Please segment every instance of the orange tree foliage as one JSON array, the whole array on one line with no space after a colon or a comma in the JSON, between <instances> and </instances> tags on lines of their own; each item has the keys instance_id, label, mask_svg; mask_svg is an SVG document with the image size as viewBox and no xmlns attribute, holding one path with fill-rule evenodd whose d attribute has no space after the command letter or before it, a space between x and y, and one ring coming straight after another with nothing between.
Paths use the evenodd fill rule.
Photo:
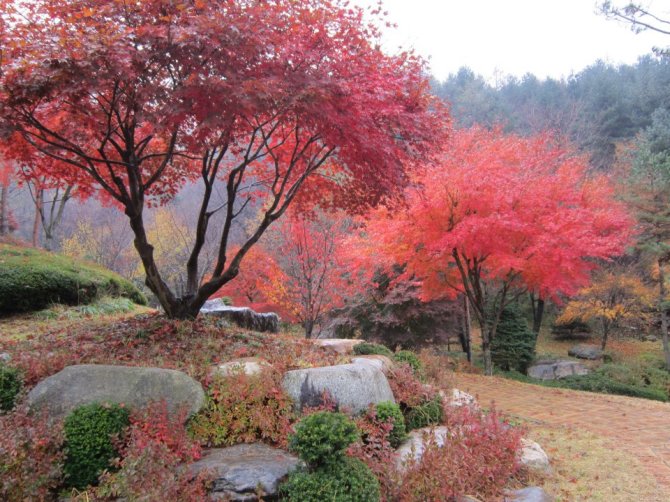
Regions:
<instances>
[{"instance_id":1,"label":"orange tree foliage","mask_svg":"<svg viewBox=\"0 0 670 502\"><path fill-rule=\"evenodd\" d=\"M319 327L326 313L343 304L344 300L354 289L354 282L341 248L342 239L349 226L349 219L340 213L333 215L320 212L307 215L295 211L291 212L249 252L246 266L236 278L224 286L215 296L229 296L235 305L247 305L258 311L274 311L287 320L301 323L309 339L314 333L314 329Z\"/></svg>"},{"instance_id":2,"label":"orange tree foliage","mask_svg":"<svg viewBox=\"0 0 670 502\"><path fill-rule=\"evenodd\" d=\"M576 320L588 321L593 319L601 324L602 338L601 348L605 349L609 334L613 328L618 327L623 320L630 319L644 320L653 308L654 298L653 292L637 277L622 273L603 272L599 274L591 285L581 289L575 297L571 299L557 320L557 322L570 322Z\"/></svg>"},{"instance_id":3,"label":"orange tree foliage","mask_svg":"<svg viewBox=\"0 0 670 502\"><path fill-rule=\"evenodd\" d=\"M79 179L115 201L127 216L146 275L146 283L171 318L195 317L206 299L238 274L244 257L272 223L278 219L301 191L303 207L323 201L324 191L331 190L330 202L357 210L393 197L406 180L405 166L413 159L432 157L446 130L446 114L429 92L424 63L409 52L388 56L380 50L377 25L363 22L363 11L338 0L208 0L0 0L3 69L0 79L0 137L9 138L9 155L20 159L38 152L53 159L49 175L67 177L73 168ZM144 208L170 200L188 180L200 182L203 188L186 267L185 293L179 296L168 286L154 258L153 245L145 229ZM231 253L231 229L246 206L263 208L262 216L248 238ZM218 256L207 274L201 270L200 253L210 237L219 243ZM223 220L217 235L208 237L210 221L215 215ZM223 194L223 205L212 195Z\"/></svg>"},{"instance_id":4,"label":"orange tree foliage","mask_svg":"<svg viewBox=\"0 0 670 502\"><path fill-rule=\"evenodd\" d=\"M276 312L283 318L292 319L291 312L284 309L274 301L271 291L282 286L284 279L283 271L275 261L275 256L267 251L264 245L259 244L250 250L245 261L245 266L237 277L223 286L214 296L219 297L228 297L234 305L241 305L248 306L259 312Z\"/></svg>"},{"instance_id":5,"label":"orange tree foliage","mask_svg":"<svg viewBox=\"0 0 670 502\"><path fill-rule=\"evenodd\" d=\"M622 205L615 201L609 182L601 176L588 178L585 174L587 163L584 158L570 155L546 136L527 138L504 134L499 130L473 129L454 132L439 168L420 167L414 172L412 186L406 190L406 209L394 211L384 208L371 212L366 223L367 239L361 248L363 253L390 266L397 263L406 265L404 276L419 279L424 300L454 295L459 292L466 294L472 306L473 314L481 325L486 371L491 373L490 348L503 307L519 292L529 288L545 296L573 293L588 281L594 258L609 258L622 252L631 234L631 221Z\"/></svg>"}]
</instances>

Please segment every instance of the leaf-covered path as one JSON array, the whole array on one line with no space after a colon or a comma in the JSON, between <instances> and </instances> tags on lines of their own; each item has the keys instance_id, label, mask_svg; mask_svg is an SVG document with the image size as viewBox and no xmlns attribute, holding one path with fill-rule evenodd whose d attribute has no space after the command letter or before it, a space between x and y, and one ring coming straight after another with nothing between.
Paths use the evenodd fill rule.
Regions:
<instances>
[{"instance_id":1,"label":"leaf-covered path","mask_svg":"<svg viewBox=\"0 0 670 502\"><path fill-rule=\"evenodd\" d=\"M585 430L611 440L613 447L627 451L637 458L655 478L660 486L670 490L670 404L641 399L543 387L500 378L466 374L456 374L455 387L477 396L482 406L488 406L492 401L502 413L555 426L564 426Z\"/></svg>"}]
</instances>

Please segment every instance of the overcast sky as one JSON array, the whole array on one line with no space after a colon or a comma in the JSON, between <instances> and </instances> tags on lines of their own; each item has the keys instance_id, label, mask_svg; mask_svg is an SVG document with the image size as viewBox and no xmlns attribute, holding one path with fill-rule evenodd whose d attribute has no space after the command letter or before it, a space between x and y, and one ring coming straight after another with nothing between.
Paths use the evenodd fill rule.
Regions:
<instances>
[{"instance_id":1,"label":"overcast sky","mask_svg":"<svg viewBox=\"0 0 670 502\"><path fill-rule=\"evenodd\" d=\"M596 14L596 0L384 0L384 7L389 13L389 19L398 24L398 28L385 30L384 43L390 52L399 46L412 47L420 54L430 58L431 71L439 80L465 66L493 81L496 74L521 76L530 72L539 77L566 77L601 59L614 64L634 63L639 56L651 52L652 46L670 46L670 36L649 32L634 34L628 26ZM670 0L642 0L653 12L670 16ZM362 6L376 4L376 0L352 0ZM615 5L625 4L628 0L614 0Z\"/></svg>"}]
</instances>

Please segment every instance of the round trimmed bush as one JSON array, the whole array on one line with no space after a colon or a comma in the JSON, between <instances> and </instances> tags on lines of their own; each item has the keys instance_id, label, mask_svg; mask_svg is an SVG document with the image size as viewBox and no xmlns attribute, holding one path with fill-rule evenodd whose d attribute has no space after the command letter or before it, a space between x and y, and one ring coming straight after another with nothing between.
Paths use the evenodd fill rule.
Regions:
<instances>
[{"instance_id":1,"label":"round trimmed bush","mask_svg":"<svg viewBox=\"0 0 670 502\"><path fill-rule=\"evenodd\" d=\"M303 461L312 466L318 466L332 461L339 462L344 455L344 450L351 444L360 438L360 434L354 422L343 414L323 411L312 414L304 418L296 425L295 432L289 439L289 449L297 454Z\"/></svg>"},{"instance_id":2,"label":"round trimmed bush","mask_svg":"<svg viewBox=\"0 0 670 502\"><path fill-rule=\"evenodd\" d=\"M414 407L408 408L405 415L407 430L411 430L423 428L432 425L436 425L441 423L443 418L443 406L442 399L438 394L432 399Z\"/></svg>"},{"instance_id":3,"label":"round trimmed bush","mask_svg":"<svg viewBox=\"0 0 670 502\"><path fill-rule=\"evenodd\" d=\"M388 439L391 445L395 448L397 448L407 436L405 420L399 405L389 401L387 401L376 404L376 418L382 422L392 422L394 428L390 431Z\"/></svg>"},{"instance_id":4,"label":"round trimmed bush","mask_svg":"<svg viewBox=\"0 0 670 502\"><path fill-rule=\"evenodd\" d=\"M375 502L380 500L380 489L378 481L370 469L360 460L348 457L343 457L336 462L310 472L304 470L291 472L286 482L282 485L282 494L286 501L297 502Z\"/></svg>"},{"instance_id":5,"label":"round trimmed bush","mask_svg":"<svg viewBox=\"0 0 670 502\"><path fill-rule=\"evenodd\" d=\"M423 371L423 367L422 364L415 353L411 351L407 350L401 350L393 355L393 359L397 362L401 363L405 363L409 365L417 376L421 375Z\"/></svg>"},{"instance_id":6,"label":"round trimmed bush","mask_svg":"<svg viewBox=\"0 0 670 502\"><path fill-rule=\"evenodd\" d=\"M64 425L66 458L63 469L68 486L82 489L97 483L98 477L105 469L109 469L111 461L117 456L118 452L114 444L114 438L122 433L129 424L129 410L119 405L112 405L104 406L97 403L77 407L65 420Z\"/></svg>"},{"instance_id":7,"label":"round trimmed bush","mask_svg":"<svg viewBox=\"0 0 670 502\"><path fill-rule=\"evenodd\" d=\"M367 342L363 342L354 346L353 350L354 354L359 355L381 355L386 356L390 358L393 357L393 353L390 349L385 346L380 344Z\"/></svg>"},{"instance_id":8,"label":"round trimmed bush","mask_svg":"<svg viewBox=\"0 0 670 502\"><path fill-rule=\"evenodd\" d=\"M14 407L16 398L22 387L23 381L20 373L18 369L0 363L0 412L9 411Z\"/></svg>"}]
</instances>

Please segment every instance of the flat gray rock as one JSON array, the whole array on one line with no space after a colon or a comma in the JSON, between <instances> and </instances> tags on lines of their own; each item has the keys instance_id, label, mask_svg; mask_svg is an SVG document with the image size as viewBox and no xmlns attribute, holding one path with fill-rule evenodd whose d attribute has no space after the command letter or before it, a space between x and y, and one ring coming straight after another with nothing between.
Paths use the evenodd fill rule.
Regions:
<instances>
[{"instance_id":1,"label":"flat gray rock","mask_svg":"<svg viewBox=\"0 0 670 502\"><path fill-rule=\"evenodd\" d=\"M260 489L264 497L272 498L276 496L280 484L288 474L300 464L299 459L282 450L276 449L260 443L254 444L241 444L226 448L208 450L200 460L189 466L189 471L195 476L204 469L214 475L214 484L212 490L212 496L213 500L254 501L258 500L257 495Z\"/></svg>"},{"instance_id":2,"label":"flat gray rock","mask_svg":"<svg viewBox=\"0 0 670 502\"><path fill-rule=\"evenodd\" d=\"M30 409L46 409L51 419L64 418L70 411L79 406L96 402L101 403L122 403L132 408L141 408L154 401L165 400L171 413L185 406L189 412L189 416L198 412L204 404L205 396L201 384L181 371L160 368L105 365L86 365L70 366L40 382L28 395L27 400Z\"/></svg>"},{"instance_id":3,"label":"flat gray rock","mask_svg":"<svg viewBox=\"0 0 670 502\"><path fill-rule=\"evenodd\" d=\"M554 498L548 494L540 487L528 487L523 489L506 492L505 498L505 502L553 502Z\"/></svg>"},{"instance_id":4,"label":"flat gray rock","mask_svg":"<svg viewBox=\"0 0 670 502\"><path fill-rule=\"evenodd\" d=\"M0 353L0 363L2 362L6 363L10 361L11 360L11 356L9 353L3 352L4 353Z\"/></svg>"},{"instance_id":5,"label":"flat gray rock","mask_svg":"<svg viewBox=\"0 0 670 502\"><path fill-rule=\"evenodd\" d=\"M582 359L591 360L597 360L603 358L603 353L602 349L598 346L585 344L579 344L570 348L568 352L570 356Z\"/></svg>"},{"instance_id":6,"label":"flat gray rock","mask_svg":"<svg viewBox=\"0 0 670 502\"><path fill-rule=\"evenodd\" d=\"M261 332L271 332L275 333L279 331L279 327L280 317L275 313L259 313L247 307L237 307L225 305L221 299L207 300L199 312L202 314L221 318L231 322L243 328Z\"/></svg>"},{"instance_id":7,"label":"flat gray rock","mask_svg":"<svg viewBox=\"0 0 670 502\"><path fill-rule=\"evenodd\" d=\"M554 380L576 375L585 375L589 373L589 369L580 362L572 360L555 360L553 361L539 361L528 368L527 373L529 377L544 380Z\"/></svg>"},{"instance_id":8,"label":"flat gray rock","mask_svg":"<svg viewBox=\"0 0 670 502\"><path fill-rule=\"evenodd\" d=\"M384 373L378 368L371 364L347 364L333 366L294 370L286 373L283 380L283 388L292 399L298 409L321 405L324 392L328 393L340 408L344 408L356 413L365 411L369 405L385 401L395 402L393 394Z\"/></svg>"}]
</instances>

